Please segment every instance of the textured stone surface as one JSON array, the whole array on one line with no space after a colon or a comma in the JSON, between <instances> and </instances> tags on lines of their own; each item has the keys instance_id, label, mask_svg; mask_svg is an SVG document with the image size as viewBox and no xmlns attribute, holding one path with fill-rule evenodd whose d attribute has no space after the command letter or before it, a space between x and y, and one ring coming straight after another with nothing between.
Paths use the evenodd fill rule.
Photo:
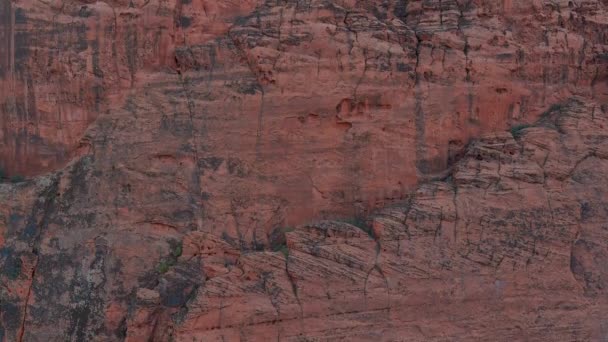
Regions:
<instances>
[{"instance_id":1,"label":"textured stone surface","mask_svg":"<svg viewBox=\"0 0 608 342\"><path fill-rule=\"evenodd\" d=\"M0 185L0 341L126 341L301 340L608 340L608 255L605 202L608 147L608 4L604 1L292 1L119 0L106 2L21 0L0 2L0 162L9 175L28 175L28 182Z\"/></svg>"},{"instance_id":2,"label":"textured stone surface","mask_svg":"<svg viewBox=\"0 0 608 342\"><path fill-rule=\"evenodd\" d=\"M607 309L608 264L605 193L608 189L608 114L597 103L574 97L550 110L537 124L508 133L493 133L473 142L446 178L421 184L407 199L377 211L366 220L347 222L326 221L285 229L275 235L270 250L248 250L225 234L220 236L191 227L194 217L178 205L179 192L159 203L138 195L138 188L127 185L110 194L104 190L122 176L103 164L103 158L84 157L55 174L19 185L0 186L3 237L2 258L2 332L7 340L39 341L56 340L198 341L231 340L371 340L605 340L608 336Z\"/></svg>"}]
</instances>

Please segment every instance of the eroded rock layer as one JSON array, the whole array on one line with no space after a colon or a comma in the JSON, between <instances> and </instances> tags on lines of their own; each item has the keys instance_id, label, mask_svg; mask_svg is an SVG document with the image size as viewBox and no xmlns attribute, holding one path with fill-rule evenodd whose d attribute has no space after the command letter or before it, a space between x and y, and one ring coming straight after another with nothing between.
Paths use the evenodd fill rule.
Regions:
<instances>
[{"instance_id":1,"label":"eroded rock layer","mask_svg":"<svg viewBox=\"0 0 608 342\"><path fill-rule=\"evenodd\" d=\"M471 144L448 178L423 184L404 201L378 211L366 222L320 222L285 230L274 241L273 250L244 250L236 240L189 227L191 218L168 196L163 205L143 201L135 187L126 186L111 194L105 191L119 176L104 164L104 157L88 156L78 160L63 171L22 185L1 187L3 228L2 269L2 331L6 340L125 340L129 341L299 340L461 340L601 340L607 337L608 240L606 203L608 156L608 114L596 103L576 97L556 106L535 125L510 132L487 135ZM173 223L163 223L162 214L172 212ZM157 216L141 217L136 213L145 209Z\"/></svg>"},{"instance_id":2,"label":"eroded rock layer","mask_svg":"<svg viewBox=\"0 0 608 342\"><path fill-rule=\"evenodd\" d=\"M29 181L0 185L0 341L55 341L374 340L608 340L608 235L604 195L608 189L608 3L604 1L492 1L488 0L386 1L216 1L194 0L37 1L23 0L0 2L0 164L9 176L26 175Z\"/></svg>"}]
</instances>

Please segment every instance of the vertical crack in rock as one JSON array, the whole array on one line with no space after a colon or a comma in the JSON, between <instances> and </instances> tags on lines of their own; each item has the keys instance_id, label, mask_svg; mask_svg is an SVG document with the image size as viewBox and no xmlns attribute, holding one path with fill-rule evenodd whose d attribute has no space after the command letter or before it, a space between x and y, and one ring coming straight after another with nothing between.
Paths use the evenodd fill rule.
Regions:
<instances>
[{"instance_id":1,"label":"vertical crack in rock","mask_svg":"<svg viewBox=\"0 0 608 342\"><path fill-rule=\"evenodd\" d=\"M218 322L218 326L221 330L222 331L221 336L222 341L225 342L225 339L223 325L223 311L225 307L224 304L224 299L225 293L222 291L220 299L219 308Z\"/></svg>"},{"instance_id":2,"label":"vertical crack in rock","mask_svg":"<svg viewBox=\"0 0 608 342\"><path fill-rule=\"evenodd\" d=\"M457 4L459 15L457 22L457 30L462 37L464 41L463 53L465 57L465 79L467 90L467 106L468 118L469 122L476 123L478 119L476 114L474 112L474 91L471 76L470 59L469 55L470 49L469 40L463 29L466 20L464 14L465 9L470 5L470 0L464 5Z\"/></svg>"},{"instance_id":3,"label":"vertical crack in rock","mask_svg":"<svg viewBox=\"0 0 608 342\"><path fill-rule=\"evenodd\" d=\"M19 342L22 342L26 330L27 314L40 256L40 246L44 232L46 231L50 222L51 218L55 211L55 200L59 184L58 175L57 178L53 179L48 187L43 191L39 200L33 208L26 227L21 236L21 238L27 242L34 255L34 263L30 275L30 281L24 303L23 313L19 333Z\"/></svg>"},{"instance_id":4,"label":"vertical crack in rock","mask_svg":"<svg viewBox=\"0 0 608 342\"><path fill-rule=\"evenodd\" d=\"M441 235L442 235L443 223L444 218L443 213L443 207L441 207L440 212L439 222L435 230L433 238L433 242L435 242L437 238Z\"/></svg>"},{"instance_id":5,"label":"vertical crack in rock","mask_svg":"<svg viewBox=\"0 0 608 342\"><path fill-rule=\"evenodd\" d=\"M439 12L440 26L442 29L444 24L443 19L443 7L442 0L439 0Z\"/></svg>"},{"instance_id":6,"label":"vertical crack in rock","mask_svg":"<svg viewBox=\"0 0 608 342\"><path fill-rule=\"evenodd\" d=\"M120 79L120 71L118 57L117 43L118 39L118 15L115 8L112 7L113 19L112 37L111 48L112 58L113 62L116 76Z\"/></svg>"},{"instance_id":7,"label":"vertical crack in rock","mask_svg":"<svg viewBox=\"0 0 608 342\"><path fill-rule=\"evenodd\" d=\"M19 337L18 342L22 342L26 329L26 323L28 308L30 300L32 289L35 279L36 272L38 265L39 257L36 252L35 261L30 274L31 281L30 282L25 299L24 307L23 311L23 315L19 332Z\"/></svg>"},{"instance_id":8,"label":"vertical crack in rock","mask_svg":"<svg viewBox=\"0 0 608 342\"><path fill-rule=\"evenodd\" d=\"M260 147L262 139L263 129L263 122L265 99L265 92L264 85L261 83L259 74L256 69L253 63L250 59L247 53L241 45L231 28L228 32L228 36L234 46L237 50L240 57L245 63L247 67L256 81L257 86L256 90L260 91L261 100L260 101L260 108L258 114L257 120L256 139L256 144L255 148L256 154L256 159L260 157Z\"/></svg>"},{"instance_id":9,"label":"vertical crack in rock","mask_svg":"<svg viewBox=\"0 0 608 342\"><path fill-rule=\"evenodd\" d=\"M182 70L182 66L176 55L175 60L177 70L177 74L185 96L188 112L189 121L191 130L191 136L193 147L193 151L196 174L193 175L194 181L194 185L196 192L193 199L195 207L196 207L194 219L196 220L195 225L200 232L202 230L203 212L203 205L201 195L203 191L202 185L200 181L200 175L202 175L201 162L199 150L200 148L198 137L199 130L195 124L195 104L192 96L187 77L183 74L185 70Z\"/></svg>"},{"instance_id":10,"label":"vertical crack in rock","mask_svg":"<svg viewBox=\"0 0 608 342\"><path fill-rule=\"evenodd\" d=\"M290 257L289 254L285 256L285 270L286 274L291 286L294 295L300 309L300 318L304 320L304 313L302 303L299 296L296 281L289 268L289 261Z\"/></svg>"},{"instance_id":11,"label":"vertical crack in rock","mask_svg":"<svg viewBox=\"0 0 608 342\"><path fill-rule=\"evenodd\" d=\"M414 193L413 194L409 196L405 205L404 216L403 222L402 223L405 230L405 232L409 240L413 239L412 238L412 234L409 228L409 226L407 222L414 203L415 197Z\"/></svg>"},{"instance_id":12,"label":"vertical crack in rock","mask_svg":"<svg viewBox=\"0 0 608 342\"><path fill-rule=\"evenodd\" d=\"M465 56L465 71L466 75L465 76L465 80L467 83L471 83L470 69L469 62L469 52L470 48L468 40L468 37L464 36L464 45L463 52ZM469 84L469 88L470 90L470 86Z\"/></svg>"},{"instance_id":13,"label":"vertical crack in rock","mask_svg":"<svg viewBox=\"0 0 608 342\"><path fill-rule=\"evenodd\" d=\"M452 188L453 193L452 200L454 208L455 214L455 218L453 232L454 243L458 242L457 237L458 239L458 226L460 218L459 213L459 208L457 199L458 193L458 187L456 183L450 175L450 179L453 186L453 190Z\"/></svg>"},{"instance_id":14,"label":"vertical crack in rock","mask_svg":"<svg viewBox=\"0 0 608 342\"><path fill-rule=\"evenodd\" d=\"M3 47L0 51L0 79L12 74L13 70L12 66L14 37L13 38L14 22L14 18L12 5L12 1L4 0L0 5L0 31L1 43Z\"/></svg>"},{"instance_id":15,"label":"vertical crack in rock","mask_svg":"<svg viewBox=\"0 0 608 342\"><path fill-rule=\"evenodd\" d=\"M365 77L366 73L368 70L368 52L367 48L364 48L363 51L364 63L364 67L361 75L357 81L355 85L353 93L353 97L355 104L359 103L358 98L358 89Z\"/></svg>"},{"instance_id":16,"label":"vertical crack in rock","mask_svg":"<svg viewBox=\"0 0 608 342\"><path fill-rule=\"evenodd\" d=\"M127 60L127 66L130 73L130 77L131 87L134 87L138 60L137 56L138 52L138 38L137 25L134 23L130 23L127 27L126 35L125 40L125 48Z\"/></svg>"},{"instance_id":17,"label":"vertical crack in rock","mask_svg":"<svg viewBox=\"0 0 608 342\"><path fill-rule=\"evenodd\" d=\"M584 291L585 285L584 279L581 275L583 272L582 268L577 259L576 260L575 249L578 241L579 241L582 229L580 223L578 223L576 232L571 244L570 249L570 259L569 270L571 274L575 280L581 287Z\"/></svg>"},{"instance_id":18,"label":"vertical crack in rock","mask_svg":"<svg viewBox=\"0 0 608 342\"><path fill-rule=\"evenodd\" d=\"M426 158L427 154L426 143L426 129L425 116L423 107L424 103L423 92L421 85L422 81L419 69L420 65L422 39L417 31L415 33L417 41L416 47L415 84L414 97L415 95L415 139L416 145L415 149L416 161L416 167L420 176L427 174L429 171L429 166Z\"/></svg>"},{"instance_id":19,"label":"vertical crack in rock","mask_svg":"<svg viewBox=\"0 0 608 342\"><path fill-rule=\"evenodd\" d=\"M356 42L358 45L359 41L358 33L356 30L352 29L349 23L349 16L352 12L346 12L345 14L342 22L347 30L347 37L349 48L349 56L352 56L352 51ZM351 36L351 34L355 36L355 40L353 43Z\"/></svg>"},{"instance_id":20,"label":"vertical crack in rock","mask_svg":"<svg viewBox=\"0 0 608 342\"><path fill-rule=\"evenodd\" d=\"M381 245L381 240L375 236L375 251L374 262L372 266L366 273L364 284L364 297L366 309L367 309L367 288L370 276L373 271L376 270L383 280L386 287L387 293L387 307L384 309L390 310L391 305L390 304L390 289L389 285L388 280L384 272L378 263L378 260L380 256L382 248Z\"/></svg>"},{"instance_id":21,"label":"vertical crack in rock","mask_svg":"<svg viewBox=\"0 0 608 342\"><path fill-rule=\"evenodd\" d=\"M258 114L257 126L256 141L256 156L260 156L260 148L262 140L263 131L264 115L265 95L265 91L263 87L260 85L261 96L261 100L260 107Z\"/></svg>"},{"instance_id":22,"label":"vertical crack in rock","mask_svg":"<svg viewBox=\"0 0 608 342\"><path fill-rule=\"evenodd\" d=\"M271 304L275 310L276 312L277 321L281 321L281 313L280 306L276 299L275 295L268 284L269 280L269 278L273 275L269 273L263 273L262 276L262 283L265 294L267 295Z\"/></svg>"}]
</instances>

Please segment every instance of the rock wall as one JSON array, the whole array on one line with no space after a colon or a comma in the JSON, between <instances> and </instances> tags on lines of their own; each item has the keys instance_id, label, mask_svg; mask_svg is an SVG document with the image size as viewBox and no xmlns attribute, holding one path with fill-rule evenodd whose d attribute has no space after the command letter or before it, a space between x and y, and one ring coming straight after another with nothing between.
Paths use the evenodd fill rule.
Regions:
<instances>
[{"instance_id":1,"label":"rock wall","mask_svg":"<svg viewBox=\"0 0 608 342\"><path fill-rule=\"evenodd\" d=\"M0 184L0 341L204 340L373 340L507 340L601 340L607 338L605 202L603 198L608 85L608 3L604 1L390 1L290 1L120 0L103 2L18 0L0 3L0 163L8 175L28 175L28 182Z\"/></svg>"},{"instance_id":2,"label":"rock wall","mask_svg":"<svg viewBox=\"0 0 608 342\"><path fill-rule=\"evenodd\" d=\"M227 228L234 238L242 225L256 225L245 241L264 240L271 226L299 224L315 218L348 217L405 197L420 180L428 180L446 171L472 137L534 121L552 105L574 94L606 100L607 37L605 3L596 1L569 2L457 1L255 1L235 2L195 1L37 2L3 2L3 33L9 45L2 55L2 142L0 160L9 174L37 175L58 169L101 144L92 141L106 138L105 146L114 145L112 161L122 171L147 172L161 158L168 167L178 167L180 158L193 162L201 191L195 194L198 207L207 202L203 224ZM118 125L104 136L94 131Z\"/></svg>"}]
</instances>

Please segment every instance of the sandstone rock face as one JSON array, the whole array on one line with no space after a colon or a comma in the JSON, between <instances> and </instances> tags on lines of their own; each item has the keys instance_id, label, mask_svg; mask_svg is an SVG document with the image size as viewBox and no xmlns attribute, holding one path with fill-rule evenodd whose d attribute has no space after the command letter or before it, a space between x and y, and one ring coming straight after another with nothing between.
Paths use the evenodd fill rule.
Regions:
<instances>
[{"instance_id":1,"label":"sandstone rock face","mask_svg":"<svg viewBox=\"0 0 608 342\"><path fill-rule=\"evenodd\" d=\"M608 340L608 236L605 194L608 189L608 7L607 1L390 0L342 1L315 0L251 1L162 0L60 1L21 0L0 2L0 164L9 175L27 175L28 182L0 185L0 341L57 341L374 340Z\"/></svg>"}]
</instances>

